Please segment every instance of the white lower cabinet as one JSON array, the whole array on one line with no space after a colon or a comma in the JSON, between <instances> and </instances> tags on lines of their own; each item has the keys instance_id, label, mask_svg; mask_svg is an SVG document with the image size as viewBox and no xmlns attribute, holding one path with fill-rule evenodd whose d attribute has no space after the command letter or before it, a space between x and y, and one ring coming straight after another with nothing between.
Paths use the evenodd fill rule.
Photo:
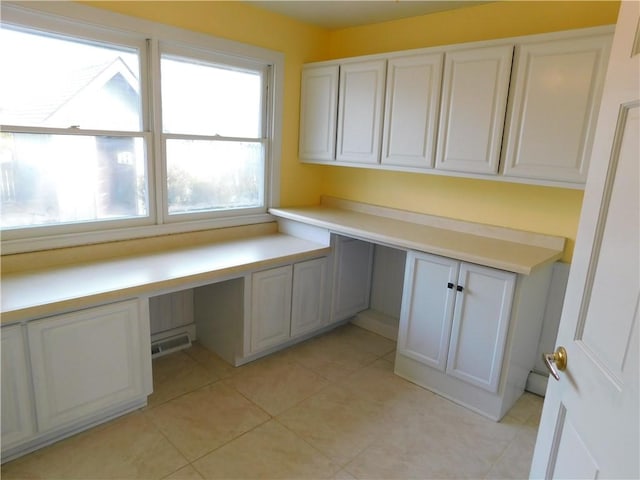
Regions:
<instances>
[{"instance_id":1,"label":"white lower cabinet","mask_svg":"<svg viewBox=\"0 0 640 480\"><path fill-rule=\"evenodd\" d=\"M102 306L27 322L25 327L20 325L2 328L2 401L2 445L3 461L131 410L145 405L147 396L152 390L150 341L148 310L137 299ZM26 328L26 339L22 337L22 328ZM33 389L33 404L30 400L31 385Z\"/></svg>"},{"instance_id":2,"label":"white lower cabinet","mask_svg":"<svg viewBox=\"0 0 640 480\"><path fill-rule=\"evenodd\" d=\"M374 245L364 241L342 236L333 236L332 241L334 249L332 322L341 321L353 316L357 313L369 309Z\"/></svg>"},{"instance_id":3,"label":"white lower cabinet","mask_svg":"<svg viewBox=\"0 0 640 480\"><path fill-rule=\"evenodd\" d=\"M2 355L1 373L2 387L1 399L2 403L1 408L2 413L1 422L2 439L1 441L3 452L8 449L28 439L34 435L36 427L31 390L31 377L28 364L27 353L21 325L4 327L0 330Z\"/></svg>"},{"instance_id":4,"label":"white lower cabinet","mask_svg":"<svg viewBox=\"0 0 640 480\"><path fill-rule=\"evenodd\" d=\"M291 337L296 337L320 328L325 322L327 263L327 258L321 258L295 264L293 268L293 287L291 321Z\"/></svg>"},{"instance_id":5,"label":"white lower cabinet","mask_svg":"<svg viewBox=\"0 0 640 480\"><path fill-rule=\"evenodd\" d=\"M282 344L293 338L321 328L325 324L326 282L327 261L325 257L253 273L251 279L251 311L250 318L251 340L251 353L256 353Z\"/></svg>"},{"instance_id":6,"label":"white lower cabinet","mask_svg":"<svg viewBox=\"0 0 640 480\"><path fill-rule=\"evenodd\" d=\"M542 325L543 313L538 305L544 305L550 279L550 267L526 277L504 271L419 252L408 252L395 369L397 374L498 421L522 393L529 371L535 362L535 347Z\"/></svg>"},{"instance_id":7,"label":"white lower cabinet","mask_svg":"<svg viewBox=\"0 0 640 480\"><path fill-rule=\"evenodd\" d=\"M292 287L292 264L259 272L252 274L251 317L251 351L256 352L284 342L289 339L290 331Z\"/></svg>"}]
</instances>

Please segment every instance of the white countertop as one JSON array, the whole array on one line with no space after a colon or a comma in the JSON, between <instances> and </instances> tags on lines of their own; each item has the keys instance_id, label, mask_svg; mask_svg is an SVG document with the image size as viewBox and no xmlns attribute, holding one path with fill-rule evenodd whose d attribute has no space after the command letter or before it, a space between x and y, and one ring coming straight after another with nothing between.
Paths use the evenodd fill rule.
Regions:
<instances>
[{"instance_id":1,"label":"white countertop","mask_svg":"<svg viewBox=\"0 0 640 480\"><path fill-rule=\"evenodd\" d=\"M3 275L1 306L3 324L16 321L49 315L53 313L162 291L177 290L242 275L248 271L261 269L278 262L288 262L316 255L323 255L330 251L328 246L282 234L273 234L139 256L134 256L48 269Z\"/></svg>"},{"instance_id":2,"label":"white countertop","mask_svg":"<svg viewBox=\"0 0 640 480\"><path fill-rule=\"evenodd\" d=\"M565 239L532 233L417 214L367 205L359 211L350 209L354 204L356 209L363 205L335 199L336 201L328 201L329 205L300 208L271 209L270 213L275 216L327 229L332 232L394 247L420 251L527 275L538 267L556 261L562 257Z\"/></svg>"}]
</instances>

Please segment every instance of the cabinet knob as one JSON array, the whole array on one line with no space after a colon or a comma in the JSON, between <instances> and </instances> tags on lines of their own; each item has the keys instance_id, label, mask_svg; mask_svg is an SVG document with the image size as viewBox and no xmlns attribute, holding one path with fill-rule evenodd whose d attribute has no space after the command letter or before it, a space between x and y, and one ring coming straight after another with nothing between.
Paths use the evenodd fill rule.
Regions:
<instances>
[{"instance_id":1,"label":"cabinet knob","mask_svg":"<svg viewBox=\"0 0 640 480\"><path fill-rule=\"evenodd\" d=\"M462 292L463 290L463 286L459 285L458 284L456 288L458 292Z\"/></svg>"},{"instance_id":2,"label":"cabinet knob","mask_svg":"<svg viewBox=\"0 0 640 480\"><path fill-rule=\"evenodd\" d=\"M447 288L449 289L453 289L454 285L454 284L450 282L447 284Z\"/></svg>"}]
</instances>

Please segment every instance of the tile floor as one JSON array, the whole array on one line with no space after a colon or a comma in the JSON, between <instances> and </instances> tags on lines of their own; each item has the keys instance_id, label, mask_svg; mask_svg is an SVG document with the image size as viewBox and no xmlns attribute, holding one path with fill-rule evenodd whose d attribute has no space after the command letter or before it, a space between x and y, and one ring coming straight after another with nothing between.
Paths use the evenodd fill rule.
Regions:
<instances>
[{"instance_id":1,"label":"tile floor","mask_svg":"<svg viewBox=\"0 0 640 480\"><path fill-rule=\"evenodd\" d=\"M352 325L345 325L331 332L242 367L233 368L196 343L192 348L154 360L154 392L147 407L1 466L2 479L230 479L323 478L334 479L527 478L543 399L527 392L501 422L497 424L393 375L394 342Z\"/></svg>"}]
</instances>

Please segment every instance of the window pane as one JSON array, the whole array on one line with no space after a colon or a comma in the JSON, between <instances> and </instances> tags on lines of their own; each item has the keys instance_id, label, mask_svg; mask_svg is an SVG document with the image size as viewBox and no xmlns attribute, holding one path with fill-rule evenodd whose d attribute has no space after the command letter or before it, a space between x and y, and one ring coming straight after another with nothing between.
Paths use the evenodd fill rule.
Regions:
<instances>
[{"instance_id":1,"label":"window pane","mask_svg":"<svg viewBox=\"0 0 640 480\"><path fill-rule=\"evenodd\" d=\"M242 71L162 56L161 62L161 78L163 131L169 133L252 138L261 138L261 87L262 81L260 73Z\"/></svg>"},{"instance_id":2,"label":"window pane","mask_svg":"<svg viewBox=\"0 0 640 480\"><path fill-rule=\"evenodd\" d=\"M4 133L0 134L0 145L2 228L11 228L147 216L148 208L144 145L142 138L124 137L31 134Z\"/></svg>"},{"instance_id":3,"label":"window pane","mask_svg":"<svg viewBox=\"0 0 640 480\"><path fill-rule=\"evenodd\" d=\"M0 125L40 126L63 128L76 127L84 129L141 131L141 118L139 52L134 49L106 46L9 29L4 26L0 31L0 42L5 48L0 49L0 61L3 71L0 81Z\"/></svg>"},{"instance_id":4,"label":"window pane","mask_svg":"<svg viewBox=\"0 0 640 480\"><path fill-rule=\"evenodd\" d=\"M260 207L264 206L264 157L262 144L255 142L234 142L191 140L177 140L171 139L166 141L168 180L168 202L170 214L198 212L203 211Z\"/></svg>"}]
</instances>

